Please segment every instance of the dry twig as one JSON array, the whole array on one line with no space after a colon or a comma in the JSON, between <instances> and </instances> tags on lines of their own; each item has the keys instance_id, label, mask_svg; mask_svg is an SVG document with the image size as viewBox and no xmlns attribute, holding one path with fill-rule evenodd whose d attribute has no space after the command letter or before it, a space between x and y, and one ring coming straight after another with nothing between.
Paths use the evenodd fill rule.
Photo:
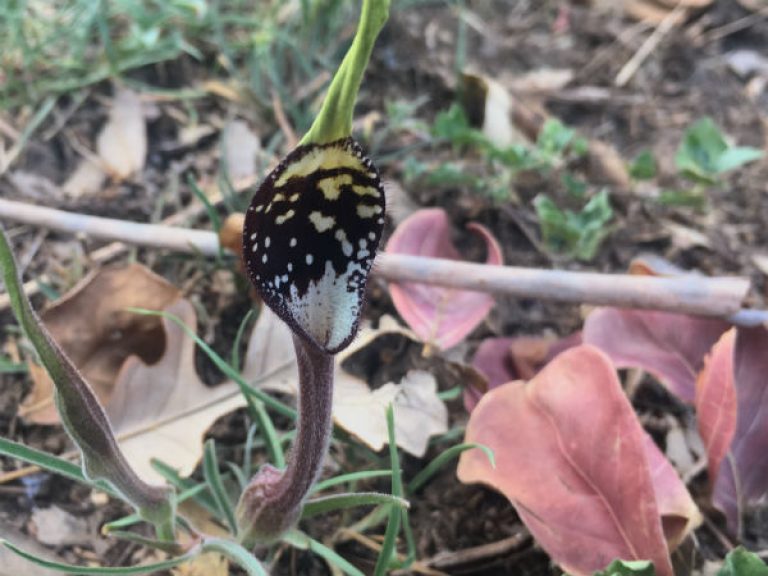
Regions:
<instances>
[{"instance_id":1,"label":"dry twig","mask_svg":"<svg viewBox=\"0 0 768 576\"><path fill-rule=\"evenodd\" d=\"M397 254L381 253L376 262L373 272L390 281L433 284L451 288L583 304L663 310L714 317L724 317L739 325L754 325L768 322L768 311L740 309L749 288L749 279L741 277L702 278L697 276L659 277L550 270L505 266L495 266ZM138 245L212 256L219 254L219 240L214 232L130 222L71 213L0 199L0 217L52 229L110 239Z\"/></svg>"}]
</instances>

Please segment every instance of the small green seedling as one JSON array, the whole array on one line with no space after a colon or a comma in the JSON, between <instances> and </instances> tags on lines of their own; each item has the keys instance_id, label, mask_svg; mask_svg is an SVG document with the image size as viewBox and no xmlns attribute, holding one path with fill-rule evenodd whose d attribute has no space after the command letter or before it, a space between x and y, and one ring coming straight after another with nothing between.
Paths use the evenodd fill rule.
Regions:
<instances>
[{"instance_id":1,"label":"small green seedling","mask_svg":"<svg viewBox=\"0 0 768 576\"><path fill-rule=\"evenodd\" d=\"M723 175L733 170L760 159L765 154L757 148L733 146L728 143L720 130L711 118L702 118L687 129L675 157L675 164L680 176L692 183L692 189L663 189L659 197L659 202L664 205L689 207L702 210L707 204L706 192L709 187L721 185Z\"/></svg>"},{"instance_id":2,"label":"small green seedling","mask_svg":"<svg viewBox=\"0 0 768 576\"><path fill-rule=\"evenodd\" d=\"M545 245L553 252L587 261L593 259L602 241L607 235L609 231L608 225L613 215L607 191L603 190L590 199L580 212L576 213L570 210L562 210L547 195L540 195L533 201L539 220Z\"/></svg>"},{"instance_id":3,"label":"small green seedling","mask_svg":"<svg viewBox=\"0 0 768 576\"><path fill-rule=\"evenodd\" d=\"M729 144L720 130L711 118L703 118L687 129L682 142L675 157L675 163L680 174L685 178L697 184L708 185L716 185L720 183L720 178L723 174L760 159L764 156L764 152L755 148L735 146Z\"/></svg>"}]
</instances>

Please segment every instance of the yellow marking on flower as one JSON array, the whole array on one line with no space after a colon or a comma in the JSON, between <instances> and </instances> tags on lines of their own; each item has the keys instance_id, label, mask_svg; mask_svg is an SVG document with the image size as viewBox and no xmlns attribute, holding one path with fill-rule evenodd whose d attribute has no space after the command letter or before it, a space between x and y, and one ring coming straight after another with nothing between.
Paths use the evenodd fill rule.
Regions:
<instances>
[{"instance_id":1,"label":"yellow marking on flower","mask_svg":"<svg viewBox=\"0 0 768 576\"><path fill-rule=\"evenodd\" d=\"M362 197L367 195L371 196L375 198L379 198L380 194L378 190L374 187L370 186L358 185L353 185L352 190L358 195Z\"/></svg>"},{"instance_id":2,"label":"yellow marking on flower","mask_svg":"<svg viewBox=\"0 0 768 576\"><path fill-rule=\"evenodd\" d=\"M351 185L353 181L352 175L347 174L343 174L338 176L325 178L319 181L317 185L322 192L325 198L332 201L338 199L341 191L341 187L345 185Z\"/></svg>"},{"instance_id":3,"label":"yellow marking on flower","mask_svg":"<svg viewBox=\"0 0 768 576\"><path fill-rule=\"evenodd\" d=\"M275 220L276 224L280 225L282 224L291 218L295 215L295 210L291 209L286 212L286 213L279 216L277 216Z\"/></svg>"},{"instance_id":4,"label":"yellow marking on flower","mask_svg":"<svg viewBox=\"0 0 768 576\"><path fill-rule=\"evenodd\" d=\"M333 227L336 221L334 217L330 216L326 216L322 215L319 211L314 211L310 214L309 219L315 227L317 231L321 233L326 231Z\"/></svg>"},{"instance_id":5,"label":"yellow marking on flower","mask_svg":"<svg viewBox=\"0 0 768 576\"><path fill-rule=\"evenodd\" d=\"M299 160L290 164L275 182L275 187L279 188L284 185L293 177L305 177L319 170L326 170L342 168L350 168L370 178L375 177L375 173L370 172L356 155L345 148L326 148L318 147L310 151Z\"/></svg>"}]
</instances>

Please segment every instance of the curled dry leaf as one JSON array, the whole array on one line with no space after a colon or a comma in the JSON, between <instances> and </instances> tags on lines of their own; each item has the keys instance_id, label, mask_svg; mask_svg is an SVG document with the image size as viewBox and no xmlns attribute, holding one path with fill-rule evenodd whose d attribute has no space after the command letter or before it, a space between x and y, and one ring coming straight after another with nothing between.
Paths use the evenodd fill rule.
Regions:
<instances>
[{"instance_id":1,"label":"curled dry leaf","mask_svg":"<svg viewBox=\"0 0 768 576\"><path fill-rule=\"evenodd\" d=\"M165 341L162 357L155 363L148 365L135 356L128 359L120 371L111 401L106 407L126 458L141 477L147 481L158 481L162 478L151 466L151 459L159 459L175 468L184 476L193 471L202 454L203 435L217 418L246 404L236 384L232 381L209 389L200 379L195 370L194 353L195 343L177 324L165 318L161 318ZM196 329L196 316L191 304L187 300L179 299L164 310L176 316L192 330Z\"/></svg>"},{"instance_id":2,"label":"curled dry leaf","mask_svg":"<svg viewBox=\"0 0 768 576\"><path fill-rule=\"evenodd\" d=\"M256 174L257 162L257 157L261 150L261 142L257 135L253 133L247 124L241 120L234 120L226 126L222 135L222 158L227 176L232 181L236 181L253 178Z\"/></svg>"},{"instance_id":3,"label":"curled dry leaf","mask_svg":"<svg viewBox=\"0 0 768 576\"><path fill-rule=\"evenodd\" d=\"M729 527L734 533L738 533L740 514L745 514L747 508L765 497L768 486L768 399L765 376L768 372L768 330L764 327L738 329L733 348L733 369L732 384L735 388L736 402L736 426L726 457L722 461L714 485L713 502L725 513ZM720 386L728 387L732 383L727 379L720 379ZM727 355L727 344L717 351L721 355ZM723 362L714 356L713 362Z\"/></svg>"},{"instance_id":4,"label":"curled dry leaf","mask_svg":"<svg viewBox=\"0 0 768 576\"><path fill-rule=\"evenodd\" d=\"M574 346L581 344L581 333L577 332L563 339L544 336L527 336L507 338L491 338L484 340L478 348L472 360L472 366L487 378L486 388L482 389L469 385L464 389L464 406L471 412L483 394L488 390L514 380L529 380L550 361L560 353Z\"/></svg>"},{"instance_id":5,"label":"curled dry leaf","mask_svg":"<svg viewBox=\"0 0 768 576\"><path fill-rule=\"evenodd\" d=\"M142 265L133 264L125 267L102 269L86 277L71 290L40 315L47 329L81 372L103 404L108 405L120 367L129 356L137 356L147 363L154 363L159 359L164 345L164 335L159 318L136 315L125 310L130 307L140 307L159 311L180 298L180 293L175 287ZM53 404L53 384L45 370L30 362L30 371L33 381L32 391L21 406L19 414L28 421L37 424L56 424L60 420Z\"/></svg>"},{"instance_id":6,"label":"curled dry leaf","mask_svg":"<svg viewBox=\"0 0 768 576\"><path fill-rule=\"evenodd\" d=\"M117 87L108 120L99 135L96 144L97 152L110 176L119 180L125 179L143 170L147 152L147 131L141 102L138 94L130 90Z\"/></svg>"},{"instance_id":7,"label":"curled dry leaf","mask_svg":"<svg viewBox=\"0 0 768 576\"><path fill-rule=\"evenodd\" d=\"M650 436L646 433L644 446L659 513L662 523L662 528L669 550L675 550L690 533L702 523L703 518L699 510L674 467L661 451Z\"/></svg>"},{"instance_id":8,"label":"curled dry leaf","mask_svg":"<svg viewBox=\"0 0 768 576\"><path fill-rule=\"evenodd\" d=\"M513 123L513 111L518 104L506 89L500 84L487 76L469 73L463 73L463 84L462 103L473 124L479 127L488 140L498 147L506 147L516 144L523 144L530 143L528 139Z\"/></svg>"},{"instance_id":9,"label":"curled dry leaf","mask_svg":"<svg viewBox=\"0 0 768 576\"><path fill-rule=\"evenodd\" d=\"M573 575L588 575L602 569L615 558L652 560L659 576L669 576L673 574L662 524L662 514L672 509L675 518L686 510L695 510L679 479L663 467L659 470L647 453L647 437L622 390L611 361L595 347L583 345L562 353L529 382L510 382L487 393L472 413L467 428L466 441L483 444L494 450L497 468L493 468L480 450L466 451L460 458L458 477L463 482L482 482L502 492L511 502L535 537L556 563ZM665 492L674 504L658 496L659 489ZM653 476L664 480L654 487Z\"/></svg>"},{"instance_id":10,"label":"curled dry leaf","mask_svg":"<svg viewBox=\"0 0 768 576\"><path fill-rule=\"evenodd\" d=\"M737 410L733 368L733 358L736 330L732 328L726 332L714 346L705 361L704 367L697 379L695 403L699 431L707 454L707 462L710 481L713 486L718 476L721 464L727 453L733 439L736 427Z\"/></svg>"},{"instance_id":11,"label":"curled dry leaf","mask_svg":"<svg viewBox=\"0 0 768 576\"><path fill-rule=\"evenodd\" d=\"M665 312L626 309L598 308L591 312L585 321L583 333L584 342L598 347L609 356L617 368L637 367L646 370L656 377L672 392L686 402L694 402L697 376L703 365L705 356L729 326L726 321Z\"/></svg>"},{"instance_id":12,"label":"curled dry leaf","mask_svg":"<svg viewBox=\"0 0 768 576\"><path fill-rule=\"evenodd\" d=\"M441 349L447 349L459 343L484 319L494 304L493 296L487 294L414 283L392 283L390 289L393 303L405 321L423 341L434 344ZM394 232L387 245L387 252L456 260L462 259L451 241L451 229L448 217L443 209L433 208L418 211L405 220ZM471 223L466 227L483 239L487 248L487 264L494 265L504 264L499 244L490 232L479 224Z\"/></svg>"}]
</instances>

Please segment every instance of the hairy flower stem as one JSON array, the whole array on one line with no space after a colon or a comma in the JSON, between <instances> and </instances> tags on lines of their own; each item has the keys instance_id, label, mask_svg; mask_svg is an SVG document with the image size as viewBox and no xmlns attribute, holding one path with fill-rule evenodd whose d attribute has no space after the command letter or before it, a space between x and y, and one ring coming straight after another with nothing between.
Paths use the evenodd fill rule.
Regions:
<instances>
[{"instance_id":1,"label":"hairy flower stem","mask_svg":"<svg viewBox=\"0 0 768 576\"><path fill-rule=\"evenodd\" d=\"M242 494L237 512L241 543L247 547L274 541L298 521L305 498L320 473L331 435L332 423L333 373L333 357L302 337L294 335L294 343L299 371L299 415L295 440L284 472L269 465L262 467Z\"/></svg>"}]
</instances>

